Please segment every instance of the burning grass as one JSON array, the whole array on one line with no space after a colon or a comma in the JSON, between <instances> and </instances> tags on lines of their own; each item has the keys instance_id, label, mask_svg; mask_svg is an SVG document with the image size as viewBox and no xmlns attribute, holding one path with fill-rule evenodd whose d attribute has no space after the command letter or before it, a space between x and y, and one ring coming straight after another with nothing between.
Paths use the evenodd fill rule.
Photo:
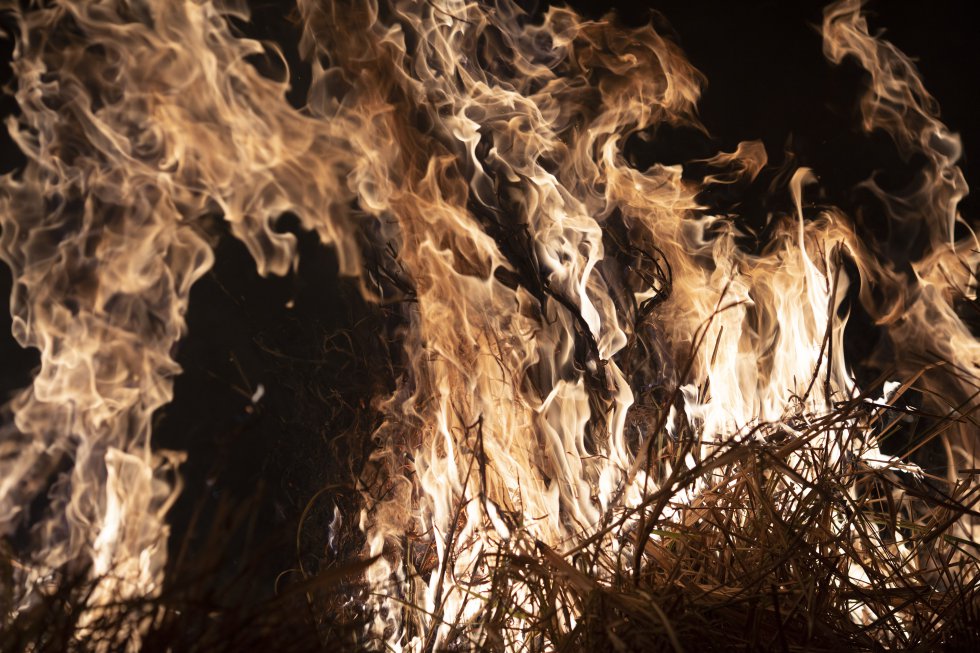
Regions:
<instances>
[{"instance_id":1,"label":"burning grass","mask_svg":"<svg viewBox=\"0 0 980 653\"><path fill-rule=\"evenodd\" d=\"M749 650L791 651L974 650L980 643L980 551L956 526L977 516L976 470L963 470L956 484L880 455L865 438L877 427L879 441L901 425L900 394L881 406L862 396L837 406L832 413L793 432L773 427L718 446L713 454L695 461L698 446L690 429L660 442L649 463L656 485L637 506L609 508L604 527L567 551L523 539L516 523L513 537L480 561L488 578L475 578L478 619L448 624L443 646L448 650L528 651ZM218 510L209 535L175 560L162 590L154 596L88 607L88 594L96 584L84 568L48 579L25 607L12 581L14 560L4 555L2 651L128 651L131 643L118 634L140 623L143 651L350 650L372 646L364 631L368 618L358 598L391 588L366 586L358 578L373 560L334 560L318 572L282 586L275 599L250 600L250 564L244 563L230 576L220 563L230 555L258 562L269 544L248 529L252 503ZM410 596L402 597L405 624L417 623L419 603ZM939 419L930 429L937 435L972 415ZM435 629L428 632L423 650L433 650ZM258 542L246 552L236 549L240 542ZM424 576L447 572L430 564Z\"/></svg>"},{"instance_id":2,"label":"burning grass","mask_svg":"<svg viewBox=\"0 0 980 653\"><path fill-rule=\"evenodd\" d=\"M11 308L17 342L42 352L36 382L13 399L0 435L0 526L6 535L2 591L4 650L50 651L379 649L533 651L626 650L929 650L977 646L977 421L980 343L960 308L976 307L977 233L956 207L968 188L957 164L961 142L942 122L910 59L870 30L858 0L828 6L820 33L828 62L855 61L868 78L860 106L863 133L884 132L917 171L916 182L895 194L865 181L884 214L885 238L835 206L813 207L815 172L788 162L767 192L790 198L794 209L743 217L710 202L714 190L755 185L770 156L758 140L689 165L633 165L624 145L674 125L707 134L696 113L704 78L655 24L632 28L556 6L534 17L512 2L297 2L298 47L313 81L301 108L287 102L288 80L264 76L252 62L267 49L237 32L248 12L233 2L62 2L9 8L15 27L15 95L22 112L9 129L28 160L21 174L0 178L0 254L14 278ZM252 586L266 551L284 544L256 530L258 504L225 505L190 523L184 549L167 557L168 512L181 488L173 473L180 455L152 446L153 413L173 399L174 348L184 333L192 286L215 262L209 223L219 213L264 276L296 270L299 239L278 229L284 212L336 253L337 269L382 316L368 348L352 333L320 341L332 356L296 356L263 346L271 365L309 365L344 359L347 392L302 392L351 415L312 409L334 451L349 452L348 469L311 497L295 528L296 566L281 576L270 599ZM846 354L848 314L860 311L881 335L877 351ZM858 381L854 369L865 366L881 377ZM43 515L28 509L48 489ZM241 391L255 405L266 387Z\"/></svg>"},{"instance_id":3,"label":"burning grass","mask_svg":"<svg viewBox=\"0 0 980 653\"><path fill-rule=\"evenodd\" d=\"M606 511L602 527L564 550L528 540L513 515L511 536L478 562L470 577L477 588L467 600L479 605L474 619L460 623L443 622L442 608L421 616L409 596L404 605L404 623L430 623L406 634L423 635L421 650L433 650L438 624L443 623L442 644L452 650L534 651L745 650L791 651L974 650L980 641L980 548L970 535L980 494L975 470L956 470L955 480L925 472L912 462L915 451L883 456L878 445L897 435L918 411L901 405L910 383L884 401L862 396L840 403L821 418L788 426L760 425L742 437L714 445L712 454L696 459L701 444L690 426L677 437L660 439L649 462L651 486L636 506L615 505ZM927 432L917 434L915 450L960 424L973 424L975 414L950 414L930 421ZM430 568L424 580L447 570ZM461 547L449 534L446 548ZM473 459L475 467L491 464L488 460Z\"/></svg>"},{"instance_id":4,"label":"burning grass","mask_svg":"<svg viewBox=\"0 0 980 653\"><path fill-rule=\"evenodd\" d=\"M818 427L775 443L741 444L664 480L663 486L626 514L638 514L639 527L616 538L632 555L635 566L627 572L619 555L611 557L599 538L563 556L540 544L538 556L504 555L495 594L488 601L497 616L514 608L504 588L515 581L531 589L542 619L530 625L558 650L873 650L935 650L941 645L976 643L977 545L949 533L950 522L971 511L976 487L968 480L946 497L927 480L920 481L904 473L872 469L858 460L827 461L811 444ZM666 518L664 508L704 477L720 480ZM812 463L806 471L787 461L793 451L808 450ZM663 460L679 465L685 446L667 446ZM504 639L490 616L487 623L489 641ZM893 499L895 495L918 497L914 502ZM912 503L917 515L905 516Z\"/></svg>"},{"instance_id":5,"label":"burning grass","mask_svg":"<svg viewBox=\"0 0 980 653\"><path fill-rule=\"evenodd\" d=\"M187 537L183 553L171 565L163 588L146 597L132 598L124 597L93 607L90 596L106 578L93 578L90 568L62 571L43 580L37 588L17 588L13 566L18 564L5 549L2 561L0 649L3 653L75 651L79 652L168 651L276 651L357 650L358 635L364 630L364 617L350 607L350 592L370 560L337 564L311 577L297 573L297 580L280 582L274 595L254 584L255 571L273 549L282 545L278 538L264 537L254 531L254 515L261 505L257 498L234 506L222 501L202 538ZM241 561L229 569L228 559Z\"/></svg>"}]
</instances>

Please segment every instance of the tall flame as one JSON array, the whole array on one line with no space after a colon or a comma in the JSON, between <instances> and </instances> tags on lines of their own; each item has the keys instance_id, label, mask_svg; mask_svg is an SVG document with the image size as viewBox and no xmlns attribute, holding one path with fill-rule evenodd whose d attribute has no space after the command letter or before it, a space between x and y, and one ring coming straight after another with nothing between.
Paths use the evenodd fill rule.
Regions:
<instances>
[{"instance_id":1,"label":"tall flame","mask_svg":"<svg viewBox=\"0 0 980 653\"><path fill-rule=\"evenodd\" d=\"M395 649L432 650L462 636L478 643L486 636L481 612L501 554L566 553L597 540L616 567L630 571L652 537L650 505L680 474L748 444L796 437L807 444L785 450L801 486L812 480L810 451L913 471L914 465L878 453L873 413L848 416L829 437L811 435L845 403L868 397L853 377L844 349L848 287L855 286L862 306L906 353L893 376L904 384L921 372L935 413L967 415L976 405L980 344L954 310L957 299L975 296L980 246L956 207L968 189L956 163L961 151L907 57L869 32L858 0L841 0L824 12L824 54L835 63L852 56L871 76L861 107L865 129L887 131L904 153L920 153L926 161L918 187L899 197L866 182L887 207L889 220L921 234L909 274L900 271L834 207L815 209L807 200L815 173L797 169L786 188L796 212L772 218L767 243L756 252L742 247L737 219L712 213L700 197L707 188L753 178L768 164L764 146L751 140L701 163L713 172L694 181L680 164L634 168L623 153L628 138L668 125L702 129L695 112L703 80L676 45L650 26L626 30L612 16L594 22L554 6L536 23L510 0L485 4L456 0L337 3L297 0L302 52L314 72L307 103L298 111L285 100L288 83L261 76L247 58L276 48L237 35L229 19L248 19L243 5L208 0L58 0L18 15L14 67L21 115L7 125L29 164L0 185L0 255L13 272L14 335L22 346L40 349L42 365L32 385L13 400L0 443L0 526L6 534L22 526L24 508L68 460L71 468L54 483L21 582L29 586L71 563L86 563L101 582L92 604L159 591L165 559L166 512L176 495L179 454L150 449L151 416L172 398L174 344L182 337L190 289L214 261L202 218L220 212L265 274L284 274L297 264L294 238L275 229L275 219L288 211L337 250L342 274L358 277L366 298L401 302L407 327L400 336L409 362L395 392L379 403L385 417L361 484L366 555L380 558L366 573L376 617L371 633ZM697 505L729 479L710 471L680 492L667 491L659 510L677 523L698 518ZM976 423L964 418L947 437L950 482L976 459ZM667 441L693 442L681 459L665 462L657 454ZM956 525L960 537L975 538L974 524L965 518ZM520 582L532 614L557 607L534 603Z\"/></svg>"}]
</instances>

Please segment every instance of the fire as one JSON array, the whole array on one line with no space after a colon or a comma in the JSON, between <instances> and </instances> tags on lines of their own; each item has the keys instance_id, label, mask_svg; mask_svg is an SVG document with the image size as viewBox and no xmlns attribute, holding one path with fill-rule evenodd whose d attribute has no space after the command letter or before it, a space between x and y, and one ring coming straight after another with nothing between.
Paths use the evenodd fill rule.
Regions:
<instances>
[{"instance_id":1,"label":"fire","mask_svg":"<svg viewBox=\"0 0 980 653\"><path fill-rule=\"evenodd\" d=\"M726 512L733 528L756 522L748 495L763 484L789 513L820 507L825 556L850 555L838 577L839 588L889 584L861 552L877 546L914 573L930 577L930 546L907 534L870 542L855 532L854 513L870 483L859 469L923 478L916 463L878 450L913 383L928 394L926 409L945 418L949 496L966 497L975 457L980 344L954 308L962 299L975 300L980 244L956 207L968 189L956 162L961 152L907 56L869 32L858 1L841 0L823 14L824 54L834 63L853 57L871 76L861 107L864 130L880 130L926 162L918 186L897 197L868 182L895 222L921 224L922 251L905 274L862 238L844 211L815 204L820 171L799 168L777 192L792 198L794 212L771 217L762 248L746 248L738 216L714 214L703 198L707 189L754 178L768 165L765 147L755 140L701 162L711 172L691 179L682 165L631 166L623 152L628 138L667 125L705 130L695 114L703 80L678 47L650 26L626 30L611 16L594 22L554 6L536 23L509 0L487 5L459 0L338 3L297 0L302 52L314 75L306 105L297 111L286 101L287 82L261 76L246 58L268 50L233 31L230 19L248 19L236 3L62 0L17 13L16 96L22 114L8 126L29 164L0 185L0 254L16 278L11 307L17 341L42 353L35 382L14 399L0 449L0 526L10 534L60 461L70 460L20 569L24 606L35 600L35 588L69 564L87 564L99 582L91 606L158 593L164 581L167 510L179 492L179 454L150 448L151 415L173 397L173 348L184 333L190 289L214 261L201 218L219 213L248 248L262 274L284 274L296 265L296 243L274 224L287 211L338 253L342 273L358 279L365 298L400 305L406 328L398 334L408 362L394 394L375 398L384 418L360 485L367 589L358 599L373 610L366 637L397 650L425 651L458 645L525 648L523 623L555 618L554 637L570 635L588 609L563 593L544 597L509 565L541 561L578 591L654 575L680 555L672 544ZM850 296L905 353L877 387L860 388L844 351ZM886 617L856 591L849 616L865 626ZM950 518L948 535L975 542L974 512ZM922 511L916 496L897 493L891 498L909 523ZM829 472L843 479L838 495L822 485ZM138 648L143 622L123 633ZM773 466L762 481L753 476L761 459ZM901 625L915 620L900 610L888 617ZM501 594L521 610L497 610Z\"/></svg>"}]
</instances>

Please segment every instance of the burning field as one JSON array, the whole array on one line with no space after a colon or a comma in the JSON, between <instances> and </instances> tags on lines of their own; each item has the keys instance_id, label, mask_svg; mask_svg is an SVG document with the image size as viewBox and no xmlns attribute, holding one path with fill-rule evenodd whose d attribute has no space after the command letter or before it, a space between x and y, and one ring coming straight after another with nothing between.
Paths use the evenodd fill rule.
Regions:
<instances>
[{"instance_id":1,"label":"burning field","mask_svg":"<svg viewBox=\"0 0 980 653\"><path fill-rule=\"evenodd\" d=\"M978 447L980 443L980 242L967 209L961 138L947 127L923 76L858 0L837 0L791 28L820 67L829 97L810 112L792 110L751 90L787 80L763 79L699 114L699 104L714 82L693 64L669 12L444 0L305 0L247 5L243 0L2 0L0 19L10 56L5 176L0 177L0 258L9 270L10 316L0 429L0 652L15 651L709 651L977 650L980 644ZM718 104L764 121L735 125L737 140L714 137Z\"/></svg>"}]
</instances>

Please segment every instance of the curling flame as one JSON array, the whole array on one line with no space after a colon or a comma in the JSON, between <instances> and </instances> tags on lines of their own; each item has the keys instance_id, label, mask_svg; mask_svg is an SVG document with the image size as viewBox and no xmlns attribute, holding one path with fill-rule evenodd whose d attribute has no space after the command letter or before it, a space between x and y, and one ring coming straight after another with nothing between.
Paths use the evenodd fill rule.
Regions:
<instances>
[{"instance_id":1,"label":"curling flame","mask_svg":"<svg viewBox=\"0 0 980 653\"><path fill-rule=\"evenodd\" d=\"M150 415L172 398L173 347L182 334L190 287L213 263L203 218L219 212L251 252L261 273L283 274L296 264L294 239L273 229L275 218L290 211L338 252L342 273L358 277L367 298L404 301L406 370L395 393L382 402L385 418L363 483L365 554L383 556L367 573L376 618L371 632L394 649L434 650L462 637L478 644L485 635L481 613L501 556L572 550L593 537L627 570L644 549L645 501L683 465L692 470L725 449L809 432L841 404L862 396L844 357L845 296L855 284L863 306L918 365L944 360L961 368L960 383L928 372L923 381L964 415L976 403L971 379L980 378L980 345L953 309L956 299L975 296L978 242L955 208L968 189L958 168L959 141L945 128L909 60L888 43L870 36L856 0L844 0L827 9L823 28L825 53L832 62L853 56L872 76L862 107L865 130L885 129L905 152L922 152L928 162L918 188L898 198L869 182L895 224L922 235L908 275L896 270L836 209L810 210L806 197L815 173L798 169L788 185L796 213L774 218L766 245L754 253L740 245L737 221L703 206L699 194L713 185L754 178L767 163L763 145L748 141L705 162L713 172L695 182L680 165L633 168L623 154L628 137L666 125L701 127L694 113L703 80L675 45L651 28L623 29L611 18L588 22L569 9L551 8L537 24L509 0L485 4L456 0L337 3L297 0L304 55L314 76L306 106L295 111L285 99L286 83L261 77L246 58L276 49L234 35L229 18L247 19L242 7L206 1L61 0L20 15L15 67L21 116L8 126L30 163L0 186L0 255L14 273L14 336L43 355L35 383L14 400L0 447L0 525L8 533L21 526L24 508L65 458L72 467L55 486L23 581L27 586L72 562L88 562L105 583L91 601L151 594L160 587L167 530L163 517L178 488L170 478L180 456L150 449ZM840 427L849 438L815 438L787 458L805 484L810 448L884 467L907 464L880 454L870 439L875 419L853 417ZM697 519L699 501L727 478L708 472L663 507L674 521ZM975 461L975 433L966 421L947 442L956 461ZM664 463L656 453L665 440L696 442L683 459ZM538 615L556 607L531 603L525 609ZM918 369L894 370L904 381Z\"/></svg>"}]
</instances>

